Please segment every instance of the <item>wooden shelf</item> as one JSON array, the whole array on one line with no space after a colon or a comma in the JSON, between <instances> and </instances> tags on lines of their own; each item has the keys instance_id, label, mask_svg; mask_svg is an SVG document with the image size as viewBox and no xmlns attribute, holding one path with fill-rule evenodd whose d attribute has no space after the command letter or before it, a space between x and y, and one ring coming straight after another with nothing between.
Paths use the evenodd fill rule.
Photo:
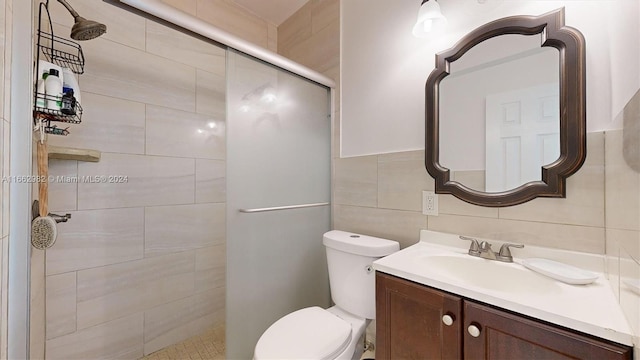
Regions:
<instances>
[{"instance_id":1,"label":"wooden shelf","mask_svg":"<svg viewBox=\"0 0 640 360\"><path fill-rule=\"evenodd\" d=\"M89 162L98 162L101 156L101 152L97 150L87 149L82 149L63 147L48 145L48 155L49 159L69 160L73 160Z\"/></svg>"}]
</instances>

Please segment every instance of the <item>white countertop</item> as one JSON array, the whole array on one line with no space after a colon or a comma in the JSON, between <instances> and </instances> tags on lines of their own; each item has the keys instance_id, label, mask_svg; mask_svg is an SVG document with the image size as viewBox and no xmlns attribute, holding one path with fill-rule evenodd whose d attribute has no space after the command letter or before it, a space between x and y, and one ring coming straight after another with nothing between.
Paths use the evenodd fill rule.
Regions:
<instances>
[{"instance_id":1,"label":"white countertop","mask_svg":"<svg viewBox=\"0 0 640 360\"><path fill-rule=\"evenodd\" d=\"M547 288L543 292L524 284L519 285L520 289L501 291L480 286L475 286L455 278L442 277L442 273L429 268L428 255L454 254L454 256L468 256L467 251L470 243L459 239L457 235L422 230L420 242L374 262L372 266L375 270L476 300L572 329L633 347L634 336L630 327L625 318L609 283L604 274L604 256L530 246L520 249L512 249L515 264L507 264L495 262L497 266L507 266L524 267L518 264L524 258L546 258L600 273L599 278L589 285L572 285L551 279ZM498 241L488 240L496 253L502 243ZM498 277L491 281L500 281Z\"/></svg>"}]
</instances>

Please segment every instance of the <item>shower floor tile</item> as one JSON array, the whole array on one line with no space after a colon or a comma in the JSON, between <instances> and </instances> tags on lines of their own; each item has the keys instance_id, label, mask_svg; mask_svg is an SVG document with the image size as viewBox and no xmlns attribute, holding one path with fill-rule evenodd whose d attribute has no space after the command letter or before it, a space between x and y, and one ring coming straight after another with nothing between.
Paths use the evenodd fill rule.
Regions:
<instances>
[{"instance_id":1,"label":"shower floor tile","mask_svg":"<svg viewBox=\"0 0 640 360\"><path fill-rule=\"evenodd\" d=\"M142 358L142 360L221 360L225 359L225 329L223 325L211 329L202 334L193 337L153 353L147 356Z\"/></svg>"}]
</instances>

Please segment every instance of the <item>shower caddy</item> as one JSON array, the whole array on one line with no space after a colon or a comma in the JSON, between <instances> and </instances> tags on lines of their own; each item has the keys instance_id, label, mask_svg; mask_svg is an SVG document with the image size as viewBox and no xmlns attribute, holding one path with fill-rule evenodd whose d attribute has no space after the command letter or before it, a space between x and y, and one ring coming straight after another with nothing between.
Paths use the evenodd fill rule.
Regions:
<instances>
[{"instance_id":1,"label":"shower caddy","mask_svg":"<svg viewBox=\"0 0 640 360\"><path fill-rule=\"evenodd\" d=\"M76 100L74 109L75 114L71 115L62 113L62 111L50 109L46 107L37 106L38 99L43 100L45 104L50 100L55 100L57 99L53 96L37 92L37 83L40 72L39 63L41 53L50 62L62 67L68 68L75 74L79 75L84 73L84 56L81 46L76 42L54 35L53 30L53 26L48 8L49 0L45 2L41 2L39 7L37 35L36 58L35 66L36 82L34 86L34 126L39 126L42 120L44 132L48 134L65 136L69 134L68 128L60 127L54 123L59 123L80 124L83 110L79 102ZM50 33L46 32L42 30L42 14L44 8L49 23Z\"/></svg>"}]
</instances>

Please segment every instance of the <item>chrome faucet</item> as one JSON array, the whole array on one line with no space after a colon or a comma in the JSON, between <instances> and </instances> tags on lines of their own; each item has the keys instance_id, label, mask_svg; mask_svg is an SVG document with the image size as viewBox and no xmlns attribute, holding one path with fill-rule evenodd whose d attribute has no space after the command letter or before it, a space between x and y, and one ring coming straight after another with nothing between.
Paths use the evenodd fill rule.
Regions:
<instances>
[{"instance_id":1,"label":"chrome faucet","mask_svg":"<svg viewBox=\"0 0 640 360\"><path fill-rule=\"evenodd\" d=\"M468 252L469 255L482 258L491 260L495 260L505 262L513 262L513 258L509 247L522 248L525 246L523 244L519 244L507 243L503 244L500 249L497 255L492 249L492 245L486 241L478 242L478 240L474 238L463 236L459 236L460 239L465 240L472 241Z\"/></svg>"},{"instance_id":2,"label":"chrome faucet","mask_svg":"<svg viewBox=\"0 0 640 360\"><path fill-rule=\"evenodd\" d=\"M490 243L486 241L482 241L480 244L480 257L486 259L493 260L497 260L497 257L494 251L493 251Z\"/></svg>"}]
</instances>

